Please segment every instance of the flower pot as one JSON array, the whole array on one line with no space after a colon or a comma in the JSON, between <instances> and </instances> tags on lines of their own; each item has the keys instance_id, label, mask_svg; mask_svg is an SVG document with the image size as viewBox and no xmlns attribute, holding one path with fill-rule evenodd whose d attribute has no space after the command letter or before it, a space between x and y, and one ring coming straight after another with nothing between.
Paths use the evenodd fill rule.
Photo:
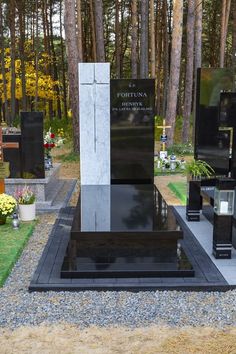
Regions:
<instances>
[{"instance_id":1,"label":"flower pot","mask_svg":"<svg viewBox=\"0 0 236 354\"><path fill-rule=\"evenodd\" d=\"M29 204L27 205L23 204L19 204L19 217L21 221L31 221L35 219L36 213L36 206L34 202L33 204Z\"/></svg>"},{"instance_id":2,"label":"flower pot","mask_svg":"<svg viewBox=\"0 0 236 354\"><path fill-rule=\"evenodd\" d=\"M0 215L0 225L4 225L6 222L6 216L4 215Z\"/></svg>"}]
</instances>

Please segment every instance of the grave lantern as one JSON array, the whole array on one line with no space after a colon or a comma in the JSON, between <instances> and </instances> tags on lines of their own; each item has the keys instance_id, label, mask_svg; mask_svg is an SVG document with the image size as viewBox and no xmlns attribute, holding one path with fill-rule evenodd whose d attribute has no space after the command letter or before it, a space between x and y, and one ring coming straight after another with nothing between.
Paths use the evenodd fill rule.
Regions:
<instances>
[{"instance_id":1,"label":"grave lantern","mask_svg":"<svg viewBox=\"0 0 236 354\"><path fill-rule=\"evenodd\" d=\"M234 212L234 206L235 192L234 190L236 183L235 179L226 178L216 179L216 184L214 196L214 214L213 237L213 254L215 258L219 258L224 259L231 258L232 238L232 216Z\"/></svg>"},{"instance_id":2,"label":"grave lantern","mask_svg":"<svg viewBox=\"0 0 236 354\"><path fill-rule=\"evenodd\" d=\"M171 154L170 159L170 168L172 171L176 169L176 156L173 154Z\"/></svg>"},{"instance_id":3,"label":"grave lantern","mask_svg":"<svg viewBox=\"0 0 236 354\"><path fill-rule=\"evenodd\" d=\"M214 194L214 210L217 215L233 215L234 209L234 189L228 190L230 189L223 189L224 185L222 186L216 186ZM225 188L230 188L230 186L225 186Z\"/></svg>"}]
</instances>

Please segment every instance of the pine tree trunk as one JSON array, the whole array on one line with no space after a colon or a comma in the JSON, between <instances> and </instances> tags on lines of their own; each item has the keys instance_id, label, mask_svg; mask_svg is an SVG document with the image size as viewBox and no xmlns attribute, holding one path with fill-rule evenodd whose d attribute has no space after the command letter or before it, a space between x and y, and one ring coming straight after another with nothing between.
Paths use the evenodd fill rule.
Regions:
<instances>
[{"instance_id":1,"label":"pine tree trunk","mask_svg":"<svg viewBox=\"0 0 236 354\"><path fill-rule=\"evenodd\" d=\"M94 11L93 0L90 0L89 2L90 10L91 26L92 45L93 61L95 62L97 61L96 46L96 35L95 28Z\"/></svg>"},{"instance_id":2,"label":"pine tree trunk","mask_svg":"<svg viewBox=\"0 0 236 354\"><path fill-rule=\"evenodd\" d=\"M120 23L120 7L119 0L116 0L115 3L115 44L116 62L116 77L119 78L121 77L121 45L120 41L121 35L120 30L121 32Z\"/></svg>"},{"instance_id":3,"label":"pine tree trunk","mask_svg":"<svg viewBox=\"0 0 236 354\"><path fill-rule=\"evenodd\" d=\"M35 12L36 18L35 25L36 29L35 30L34 42L35 54L35 70L36 74L35 79L35 91L34 110L37 111L38 111L38 95L39 87L38 82L39 74L38 76L39 70L39 20L38 14L39 10L38 5L38 0L36 0L35 7L36 5Z\"/></svg>"},{"instance_id":4,"label":"pine tree trunk","mask_svg":"<svg viewBox=\"0 0 236 354\"><path fill-rule=\"evenodd\" d=\"M50 11L50 33L51 45L51 49L53 61L53 78L55 82L58 82L59 80L57 62L57 58L55 49L54 44L53 22L53 2L51 2ZM60 94L60 89L58 84L56 84L55 87L56 94L57 110L57 116L60 120L62 117L61 107Z\"/></svg>"},{"instance_id":5,"label":"pine tree trunk","mask_svg":"<svg viewBox=\"0 0 236 354\"><path fill-rule=\"evenodd\" d=\"M76 27L75 4L75 0L65 0L65 30L67 47L68 61L68 73L70 96L70 101L72 112L73 118L74 146L74 150L78 152L79 150L79 97L78 74L78 52L76 32Z\"/></svg>"},{"instance_id":6,"label":"pine tree trunk","mask_svg":"<svg viewBox=\"0 0 236 354\"><path fill-rule=\"evenodd\" d=\"M24 51L25 43L25 2L24 0L19 4L22 6L18 6L19 20L19 29L20 33L19 44L19 51L21 63L21 77L22 97L22 107L23 111L26 111L27 109L26 87L26 78L25 59L25 49Z\"/></svg>"},{"instance_id":7,"label":"pine tree trunk","mask_svg":"<svg viewBox=\"0 0 236 354\"><path fill-rule=\"evenodd\" d=\"M234 1L233 4L233 30L232 47L232 64L235 69L236 65L236 1Z\"/></svg>"},{"instance_id":8,"label":"pine tree trunk","mask_svg":"<svg viewBox=\"0 0 236 354\"><path fill-rule=\"evenodd\" d=\"M137 4L137 0L132 0L131 7L131 19L132 23L131 40L131 62L132 78L135 79L137 78L137 66L138 58L137 54L138 34L138 23Z\"/></svg>"},{"instance_id":9,"label":"pine tree trunk","mask_svg":"<svg viewBox=\"0 0 236 354\"><path fill-rule=\"evenodd\" d=\"M184 100L183 123L182 137L185 144L189 139L190 119L192 103L192 98L193 76L194 50L194 35L195 13L195 0L188 0L188 4L187 27L187 41L186 64L185 87Z\"/></svg>"},{"instance_id":10,"label":"pine tree trunk","mask_svg":"<svg viewBox=\"0 0 236 354\"><path fill-rule=\"evenodd\" d=\"M154 0L150 0L150 48L151 53L150 57L151 73L151 77L154 78L156 77L156 73L155 70L156 66L155 59L156 55L155 46L155 25L154 6ZM160 44L161 46L161 43Z\"/></svg>"},{"instance_id":11,"label":"pine tree trunk","mask_svg":"<svg viewBox=\"0 0 236 354\"><path fill-rule=\"evenodd\" d=\"M4 42L3 29L3 20L2 5L2 1L0 0L0 12L1 10L0 17L0 44L1 54L0 52L1 58L1 69L3 85L3 100L2 98L3 106L3 110L5 121L6 121L8 125L10 125L9 116L8 106L7 93L7 87L6 76L4 52L5 50Z\"/></svg>"},{"instance_id":12,"label":"pine tree trunk","mask_svg":"<svg viewBox=\"0 0 236 354\"><path fill-rule=\"evenodd\" d=\"M97 58L98 62L105 62L105 53L104 38L104 34L103 21L104 23L103 14L103 4L102 0L94 0L95 22L96 42L96 46Z\"/></svg>"},{"instance_id":13,"label":"pine tree trunk","mask_svg":"<svg viewBox=\"0 0 236 354\"><path fill-rule=\"evenodd\" d=\"M140 52L140 77L143 78L147 78L148 76L148 60L149 40L149 36L148 17L149 11L149 0L142 0L141 5L141 31Z\"/></svg>"},{"instance_id":14,"label":"pine tree trunk","mask_svg":"<svg viewBox=\"0 0 236 354\"><path fill-rule=\"evenodd\" d=\"M78 48L79 62L83 62L83 45L82 36L83 38L82 31L82 26L81 9L81 0L77 0L77 23L78 41Z\"/></svg>"},{"instance_id":15,"label":"pine tree trunk","mask_svg":"<svg viewBox=\"0 0 236 354\"><path fill-rule=\"evenodd\" d=\"M164 0L163 6L163 10L164 26L163 42L164 40L163 47L163 61L164 65L163 72L164 83L163 84L163 93L162 112L162 116L164 117L166 116L167 96L168 87L169 69L169 43L168 24L168 16L167 18L168 7L167 0Z\"/></svg>"},{"instance_id":16,"label":"pine tree trunk","mask_svg":"<svg viewBox=\"0 0 236 354\"><path fill-rule=\"evenodd\" d=\"M60 0L60 30L61 48L61 58L62 76L63 95L63 96L64 116L67 120L68 118L67 97L67 88L66 79L65 60L64 48L63 31L63 25L62 12L63 14L62 1L64 0Z\"/></svg>"},{"instance_id":17,"label":"pine tree trunk","mask_svg":"<svg viewBox=\"0 0 236 354\"><path fill-rule=\"evenodd\" d=\"M167 124L171 126L169 130L169 134L168 145L172 145L174 140L174 135L176 116L177 97L178 93L179 86L180 68L181 57L182 35L183 11L183 0L173 0L173 29L172 36L171 59L170 72L168 92L168 98L166 116Z\"/></svg>"},{"instance_id":18,"label":"pine tree trunk","mask_svg":"<svg viewBox=\"0 0 236 354\"><path fill-rule=\"evenodd\" d=\"M201 60L202 54L201 55L202 51L202 0L196 0L196 4L195 6L196 10L195 23L195 73L198 67L199 68L201 67L202 59Z\"/></svg>"},{"instance_id":19,"label":"pine tree trunk","mask_svg":"<svg viewBox=\"0 0 236 354\"><path fill-rule=\"evenodd\" d=\"M228 25L229 16L231 3L231 0L222 0L222 4L221 25L221 32L220 51L220 67L223 68L224 66L225 50L226 46L226 42Z\"/></svg>"},{"instance_id":20,"label":"pine tree trunk","mask_svg":"<svg viewBox=\"0 0 236 354\"><path fill-rule=\"evenodd\" d=\"M16 109L16 100L15 96L16 86L16 77L15 68L16 50L15 45L16 47L15 27L15 14L16 16L15 7L15 0L10 0L10 14L9 12L10 19L9 17L10 23L10 28L11 48L11 110L10 123L11 125L14 119L15 119Z\"/></svg>"}]
</instances>

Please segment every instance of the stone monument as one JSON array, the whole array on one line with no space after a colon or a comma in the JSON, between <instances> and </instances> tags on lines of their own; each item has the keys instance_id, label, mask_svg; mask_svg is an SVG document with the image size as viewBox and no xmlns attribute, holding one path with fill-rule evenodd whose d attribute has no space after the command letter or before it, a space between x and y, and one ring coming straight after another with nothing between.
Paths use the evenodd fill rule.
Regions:
<instances>
[{"instance_id":1,"label":"stone monument","mask_svg":"<svg viewBox=\"0 0 236 354\"><path fill-rule=\"evenodd\" d=\"M183 233L176 221L172 211L165 203L153 182L154 164L154 80L112 80L110 89L109 64L104 63L94 64L79 64L80 112L81 174L81 186L80 195L74 215L69 242L64 258L61 273L61 278L115 278L165 276L193 276L194 271L178 241L183 237ZM111 93L111 109L110 106L110 91Z\"/></svg>"}]
</instances>

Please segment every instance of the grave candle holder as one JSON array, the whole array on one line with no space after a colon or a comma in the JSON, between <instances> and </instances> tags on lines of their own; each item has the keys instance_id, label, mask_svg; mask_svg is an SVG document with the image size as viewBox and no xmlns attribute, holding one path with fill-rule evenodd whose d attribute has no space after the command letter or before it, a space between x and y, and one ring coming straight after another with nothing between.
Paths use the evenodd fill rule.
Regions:
<instances>
[{"instance_id":1,"label":"grave candle holder","mask_svg":"<svg viewBox=\"0 0 236 354\"><path fill-rule=\"evenodd\" d=\"M214 213L213 236L213 254L216 258L227 259L231 258L232 240L232 218L234 211L235 190L236 180L228 178L222 178L216 180L216 185L214 195Z\"/></svg>"}]
</instances>

